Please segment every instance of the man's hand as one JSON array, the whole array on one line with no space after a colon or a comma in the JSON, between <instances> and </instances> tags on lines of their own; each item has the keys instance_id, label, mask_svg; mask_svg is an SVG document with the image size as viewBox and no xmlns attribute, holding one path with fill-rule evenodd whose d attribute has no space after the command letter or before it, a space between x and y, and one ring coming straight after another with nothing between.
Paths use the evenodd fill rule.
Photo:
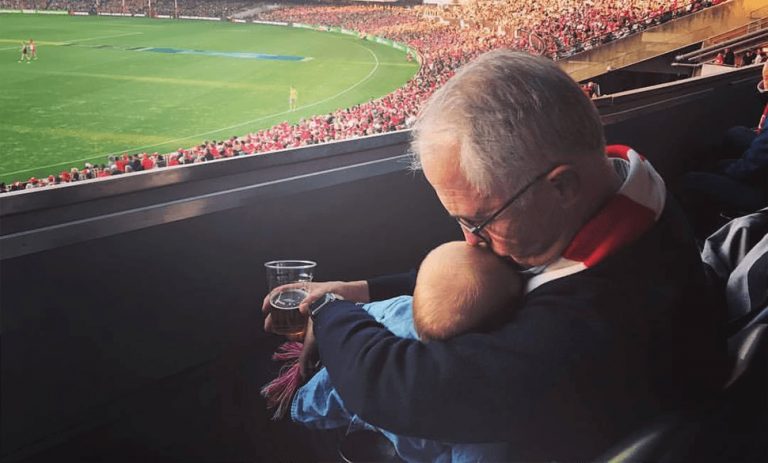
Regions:
<instances>
[{"instance_id":1,"label":"man's hand","mask_svg":"<svg viewBox=\"0 0 768 463\"><path fill-rule=\"evenodd\" d=\"M309 295L302 301L299 307L300 312L305 316L309 316L309 305L317 300L327 293L330 292L337 294L346 300L357 302L369 302L370 298L367 281L361 279L360 281L346 282L340 281L311 283ZM262 311L265 315L264 328L265 332L272 332L272 327L271 316L269 315L270 307L270 293L265 296L262 307ZM274 289L273 292L279 291L291 287L303 286L303 283L296 283L282 286ZM307 331L308 335L310 331L309 326Z\"/></svg>"},{"instance_id":2,"label":"man's hand","mask_svg":"<svg viewBox=\"0 0 768 463\"><path fill-rule=\"evenodd\" d=\"M329 292L335 293L347 300L355 302L369 302L370 298L366 280L350 282L344 282L340 281L311 283L309 294L300 305L299 309L301 313L308 317L310 304ZM319 358L319 350L315 339L312 320L308 319L307 326L304 337L304 347L299 358L300 374L304 382L317 370ZM265 315L264 328L265 332L272 332L272 325L270 312L270 294L266 295L263 301L262 310ZM275 289L273 292L294 286L299 286L304 284L289 284Z\"/></svg>"}]
</instances>

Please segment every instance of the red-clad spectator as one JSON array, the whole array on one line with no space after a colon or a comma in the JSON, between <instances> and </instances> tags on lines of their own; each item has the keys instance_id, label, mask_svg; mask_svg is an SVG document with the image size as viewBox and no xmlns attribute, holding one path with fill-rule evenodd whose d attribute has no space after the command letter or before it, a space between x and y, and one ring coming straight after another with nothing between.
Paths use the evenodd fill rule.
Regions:
<instances>
[{"instance_id":1,"label":"red-clad spectator","mask_svg":"<svg viewBox=\"0 0 768 463\"><path fill-rule=\"evenodd\" d=\"M523 49L557 58L565 57L702 8L702 0L694 0L684 5L678 0L604 0L597 2L584 2L580 0L472 0L461 5L449 6L420 5L412 7L369 5L287 5L260 9L259 19L339 26L358 31L362 39L370 34L389 38L419 51L420 70L409 82L382 98L326 114L307 117L294 124L286 122L240 137L232 137L225 141L206 141L199 145L167 156L142 154L140 158L126 154L110 159L108 169L95 169L88 164L81 173L76 168L57 177L61 183L114 174L200 162L243 154L254 154L406 129L413 123L422 103L462 65L482 53L500 47ZM229 8L253 4L233 1L229 3L192 0L181 5L179 13L196 11L195 16L217 16ZM173 6L169 0L158 0L154 5L154 13L168 12ZM127 10L146 8L140 0L126 0ZM103 12L123 7L112 2L102 2L99 7ZM9 188L24 188L33 182L14 182ZM47 5L54 7L61 0L50 0ZM44 184L55 184L49 178ZM754 61L765 59L760 54ZM405 59L413 59L410 53Z\"/></svg>"},{"instance_id":2,"label":"red-clad spectator","mask_svg":"<svg viewBox=\"0 0 768 463\"><path fill-rule=\"evenodd\" d=\"M128 162L128 156L129 155L125 154L123 156L116 159L115 161L115 165L118 171L122 173L126 172L125 171L125 167Z\"/></svg>"},{"instance_id":3,"label":"red-clad spectator","mask_svg":"<svg viewBox=\"0 0 768 463\"><path fill-rule=\"evenodd\" d=\"M150 157L145 153L143 153L141 157L141 166L143 170L149 170L154 168L155 164L152 158Z\"/></svg>"}]
</instances>

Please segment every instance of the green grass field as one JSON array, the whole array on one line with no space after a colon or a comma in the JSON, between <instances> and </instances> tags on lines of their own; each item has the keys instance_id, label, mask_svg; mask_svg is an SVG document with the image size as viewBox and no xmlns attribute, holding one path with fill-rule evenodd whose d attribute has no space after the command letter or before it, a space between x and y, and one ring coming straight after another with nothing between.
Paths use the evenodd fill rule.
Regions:
<instances>
[{"instance_id":1,"label":"green grass field","mask_svg":"<svg viewBox=\"0 0 768 463\"><path fill-rule=\"evenodd\" d=\"M418 70L418 64L406 62L404 52L353 37L286 27L194 21L0 14L0 181L24 180L32 176L44 176L88 161L102 163L112 153L151 151L167 152L209 140L243 134L284 121L294 122L305 116L325 113L381 96L403 85ZM32 38L38 45L38 60L19 64L21 42ZM298 61L243 58L220 55L228 53L252 53L306 58ZM289 86L298 89L298 108L288 111ZM196 50L205 54L179 54L178 50Z\"/></svg>"}]
</instances>

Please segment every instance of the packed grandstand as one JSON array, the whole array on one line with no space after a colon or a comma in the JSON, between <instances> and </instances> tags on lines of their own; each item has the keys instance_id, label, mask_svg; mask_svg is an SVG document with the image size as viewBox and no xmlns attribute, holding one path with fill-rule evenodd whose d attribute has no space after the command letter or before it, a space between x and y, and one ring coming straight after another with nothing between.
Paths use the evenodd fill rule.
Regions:
<instances>
[{"instance_id":1,"label":"packed grandstand","mask_svg":"<svg viewBox=\"0 0 768 463\"><path fill-rule=\"evenodd\" d=\"M92 12L165 17L192 16L337 26L403 43L418 51L417 58L421 65L417 74L403 86L384 97L351 107L305 118L294 124L284 122L269 128L219 141L204 141L190 148L180 148L174 153L131 153L106 157L101 164L88 163L40 178L31 178L0 185L0 192L24 190L165 167L261 153L407 129L415 119L422 103L462 65L482 53L497 48L514 48L548 56L556 61L718 3L722 0L636 0L628 2L624 0L526 0L476 1L450 6L420 5L409 6L293 4L273 5L243 1L165 0L150 2L143 0L70 1L56 0L0 0L0 9L65 10L71 12ZM593 93L593 87L584 90Z\"/></svg>"}]
</instances>

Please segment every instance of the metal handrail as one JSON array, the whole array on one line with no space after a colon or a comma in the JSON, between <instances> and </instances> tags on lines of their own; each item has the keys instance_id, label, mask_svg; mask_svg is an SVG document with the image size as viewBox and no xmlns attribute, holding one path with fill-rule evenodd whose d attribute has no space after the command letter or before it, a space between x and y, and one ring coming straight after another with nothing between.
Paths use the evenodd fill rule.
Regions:
<instances>
[{"instance_id":1,"label":"metal handrail","mask_svg":"<svg viewBox=\"0 0 768 463\"><path fill-rule=\"evenodd\" d=\"M711 55L713 55L725 48L737 46L752 41L764 39L768 39L768 28L766 28L747 34L707 47L681 55L676 56L675 60L679 62L683 61L702 60Z\"/></svg>"}]
</instances>

